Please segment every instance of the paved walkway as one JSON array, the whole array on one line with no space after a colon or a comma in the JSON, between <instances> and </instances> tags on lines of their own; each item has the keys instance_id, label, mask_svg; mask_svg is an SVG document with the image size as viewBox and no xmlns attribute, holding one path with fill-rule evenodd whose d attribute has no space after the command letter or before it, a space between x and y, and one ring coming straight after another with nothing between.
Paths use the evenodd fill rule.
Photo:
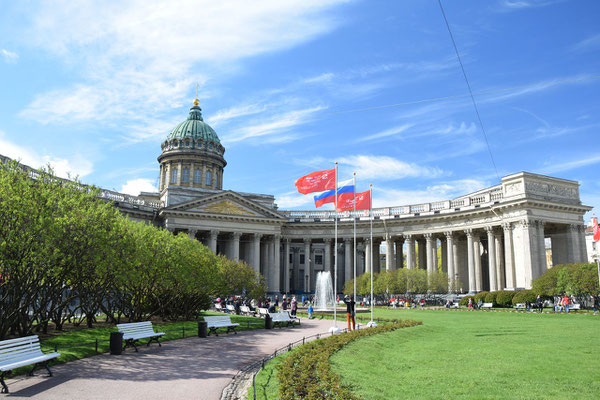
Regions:
<instances>
[{"instance_id":1,"label":"paved walkway","mask_svg":"<svg viewBox=\"0 0 600 400\"><path fill-rule=\"evenodd\" d=\"M245 366L302 337L327 332L333 321L329 320L308 320L303 318L300 326L270 330L243 331L236 334L213 336L206 338L193 337L164 343L160 348L154 343L149 347L140 347L139 354L128 348L126 353L119 356L104 354L52 367L54 377L48 377L44 369L37 371L34 377L21 376L7 380L10 392L6 398L18 398L58 400L73 399L187 399L218 400L223 390L237 372ZM343 324L338 321L338 327L343 328Z\"/></svg>"}]
</instances>

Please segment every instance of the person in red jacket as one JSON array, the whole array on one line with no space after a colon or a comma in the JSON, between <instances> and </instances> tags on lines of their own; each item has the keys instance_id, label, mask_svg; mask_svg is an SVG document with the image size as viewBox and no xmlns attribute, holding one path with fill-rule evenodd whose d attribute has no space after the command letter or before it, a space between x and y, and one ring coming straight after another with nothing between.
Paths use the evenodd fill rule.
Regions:
<instances>
[{"instance_id":1,"label":"person in red jacket","mask_svg":"<svg viewBox=\"0 0 600 400\"><path fill-rule=\"evenodd\" d=\"M562 300L563 306L567 314L568 312L569 314L569 307L571 302L569 297L565 294Z\"/></svg>"}]
</instances>

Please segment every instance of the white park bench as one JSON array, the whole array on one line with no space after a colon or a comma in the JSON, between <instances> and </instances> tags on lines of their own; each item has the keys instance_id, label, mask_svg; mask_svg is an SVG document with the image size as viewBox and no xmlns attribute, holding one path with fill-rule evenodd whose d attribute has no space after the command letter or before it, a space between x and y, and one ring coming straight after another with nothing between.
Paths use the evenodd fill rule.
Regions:
<instances>
[{"instance_id":1,"label":"white park bench","mask_svg":"<svg viewBox=\"0 0 600 400\"><path fill-rule=\"evenodd\" d=\"M259 317L263 318L267 318L266 317L269 313L267 308L257 308Z\"/></svg>"},{"instance_id":2,"label":"white park bench","mask_svg":"<svg viewBox=\"0 0 600 400\"><path fill-rule=\"evenodd\" d=\"M241 305L240 308L240 312L245 315L251 316L255 315L254 314L253 310L252 312L249 306L245 305Z\"/></svg>"},{"instance_id":3,"label":"white park bench","mask_svg":"<svg viewBox=\"0 0 600 400\"><path fill-rule=\"evenodd\" d=\"M227 328L226 334L232 331L236 334L235 328L240 325L237 323L232 323L230 316L207 316L203 318L207 324L207 328L209 329L208 336L213 331L217 337L218 336L217 329L220 328Z\"/></svg>"},{"instance_id":4,"label":"white park bench","mask_svg":"<svg viewBox=\"0 0 600 400\"><path fill-rule=\"evenodd\" d=\"M524 309L522 310L526 309L526 307L525 303L517 303L514 308L517 309Z\"/></svg>"},{"instance_id":5,"label":"white park bench","mask_svg":"<svg viewBox=\"0 0 600 400\"><path fill-rule=\"evenodd\" d=\"M573 303L569 305L569 311L580 311L581 309L581 305L578 303Z\"/></svg>"},{"instance_id":6,"label":"white park bench","mask_svg":"<svg viewBox=\"0 0 600 400\"><path fill-rule=\"evenodd\" d=\"M236 314L236 310L234 305L230 304L228 304L227 306L226 304L226 309L228 313Z\"/></svg>"},{"instance_id":7,"label":"white park bench","mask_svg":"<svg viewBox=\"0 0 600 400\"><path fill-rule=\"evenodd\" d=\"M270 313L269 314L273 322L274 326L278 325L281 327L284 323L288 326L293 326L296 321L296 319L291 318L288 312L286 311L282 311L284 312ZM299 324L299 319L298 322Z\"/></svg>"},{"instance_id":8,"label":"white park bench","mask_svg":"<svg viewBox=\"0 0 600 400\"><path fill-rule=\"evenodd\" d=\"M493 303L483 303L480 307L480 309L484 309L485 308L489 309L493 308Z\"/></svg>"},{"instance_id":9,"label":"white park bench","mask_svg":"<svg viewBox=\"0 0 600 400\"><path fill-rule=\"evenodd\" d=\"M155 332L152 325L151 321L145 321L143 322L132 323L116 324L118 331L123 333L123 340L125 343L123 350L128 346L134 346L136 353L138 350L136 344L137 340L149 338L147 346L153 341L155 341L161 346L159 339L159 337L166 333L160 332Z\"/></svg>"},{"instance_id":10,"label":"white park bench","mask_svg":"<svg viewBox=\"0 0 600 400\"><path fill-rule=\"evenodd\" d=\"M225 311L222 306L221 304L217 303L216 302L214 306L216 311L223 312Z\"/></svg>"},{"instance_id":11,"label":"white park bench","mask_svg":"<svg viewBox=\"0 0 600 400\"><path fill-rule=\"evenodd\" d=\"M0 383L2 387L1 393L10 393L4 379L12 370L23 366L34 365L28 375L32 376L35 369L40 365L46 368L51 377L52 373L48 366L48 361L61 355L55 352L46 354L41 351L38 335L34 335L15 339L0 341Z\"/></svg>"}]
</instances>

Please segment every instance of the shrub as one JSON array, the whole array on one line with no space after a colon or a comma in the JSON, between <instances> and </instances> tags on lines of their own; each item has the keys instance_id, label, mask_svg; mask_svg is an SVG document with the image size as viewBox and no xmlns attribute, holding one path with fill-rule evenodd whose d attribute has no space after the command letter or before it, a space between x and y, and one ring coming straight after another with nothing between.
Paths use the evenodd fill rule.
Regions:
<instances>
[{"instance_id":1,"label":"shrub","mask_svg":"<svg viewBox=\"0 0 600 400\"><path fill-rule=\"evenodd\" d=\"M496 292L496 304L501 307L511 307L512 305L512 300L515 295L518 292L512 291L500 291Z\"/></svg>"},{"instance_id":2,"label":"shrub","mask_svg":"<svg viewBox=\"0 0 600 400\"><path fill-rule=\"evenodd\" d=\"M517 291L512 300L512 304L515 305L518 303L523 303L527 301L531 302L529 303L534 303L536 300L536 295L534 291L532 290L524 290L520 291Z\"/></svg>"},{"instance_id":3,"label":"shrub","mask_svg":"<svg viewBox=\"0 0 600 400\"><path fill-rule=\"evenodd\" d=\"M497 293L499 292L489 292L485 297L484 301L487 303L491 303L495 306L497 303Z\"/></svg>"},{"instance_id":4,"label":"shrub","mask_svg":"<svg viewBox=\"0 0 600 400\"><path fill-rule=\"evenodd\" d=\"M331 372L329 362L330 356L348 343L360 337L368 336L405 327L420 325L420 321L396 321L396 322L379 326L375 328L363 329L332 336L311 342L303 346L297 351L284 358L278 366L277 376L280 382L279 389L280 399L286 400L290 399L359 399L356 395L352 393L349 387L342 384L339 376Z\"/></svg>"},{"instance_id":5,"label":"shrub","mask_svg":"<svg viewBox=\"0 0 600 400\"><path fill-rule=\"evenodd\" d=\"M490 293L487 291L483 291L478 293L475 295L475 301L476 303L480 301L485 302L485 300L486 296Z\"/></svg>"}]
</instances>

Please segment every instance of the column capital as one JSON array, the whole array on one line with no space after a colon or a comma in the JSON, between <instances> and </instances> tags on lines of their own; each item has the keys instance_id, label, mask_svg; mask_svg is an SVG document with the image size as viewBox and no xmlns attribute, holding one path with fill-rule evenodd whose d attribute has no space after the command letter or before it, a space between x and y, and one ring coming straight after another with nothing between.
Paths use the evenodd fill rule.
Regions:
<instances>
[{"instance_id":1,"label":"column capital","mask_svg":"<svg viewBox=\"0 0 600 400\"><path fill-rule=\"evenodd\" d=\"M231 235L232 238L236 240L239 240L242 234L243 233L237 232L233 232Z\"/></svg>"},{"instance_id":2,"label":"column capital","mask_svg":"<svg viewBox=\"0 0 600 400\"><path fill-rule=\"evenodd\" d=\"M308 238L304 238L303 241L305 245L307 244L311 244L312 239Z\"/></svg>"},{"instance_id":3,"label":"column capital","mask_svg":"<svg viewBox=\"0 0 600 400\"><path fill-rule=\"evenodd\" d=\"M263 234L258 233L254 233L253 236L255 240L260 240L262 238Z\"/></svg>"},{"instance_id":4,"label":"column capital","mask_svg":"<svg viewBox=\"0 0 600 400\"><path fill-rule=\"evenodd\" d=\"M218 236L220 232L221 231L215 230L210 230L209 233L211 237L216 236Z\"/></svg>"},{"instance_id":5,"label":"column capital","mask_svg":"<svg viewBox=\"0 0 600 400\"><path fill-rule=\"evenodd\" d=\"M370 237L367 237L363 238L363 241L366 243L370 243Z\"/></svg>"},{"instance_id":6,"label":"column capital","mask_svg":"<svg viewBox=\"0 0 600 400\"><path fill-rule=\"evenodd\" d=\"M291 242L291 238L287 237L284 237L283 240L289 245Z\"/></svg>"},{"instance_id":7,"label":"column capital","mask_svg":"<svg viewBox=\"0 0 600 400\"><path fill-rule=\"evenodd\" d=\"M325 244L329 244L330 245L332 241L332 239L330 238L325 238L323 239Z\"/></svg>"},{"instance_id":8,"label":"column capital","mask_svg":"<svg viewBox=\"0 0 600 400\"><path fill-rule=\"evenodd\" d=\"M468 238L472 238L473 236L473 229L469 228L467 229L464 230L464 231Z\"/></svg>"},{"instance_id":9,"label":"column capital","mask_svg":"<svg viewBox=\"0 0 600 400\"><path fill-rule=\"evenodd\" d=\"M530 221L526 219L518 221L518 223L524 228L528 228L532 226L533 225L533 221Z\"/></svg>"},{"instance_id":10,"label":"column capital","mask_svg":"<svg viewBox=\"0 0 600 400\"><path fill-rule=\"evenodd\" d=\"M431 242L433 238L433 234L431 233L426 233L423 235L428 242Z\"/></svg>"},{"instance_id":11,"label":"column capital","mask_svg":"<svg viewBox=\"0 0 600 400\"><path fill-rule=\"evenodd\" d=\"M507 222L502 224L502 228L506 231L508 231L512 230L512 224L509 222Z\"/></svg>"},{"instance_id":12,"label":"column capital","mask_svg":"<svg viewBox=\"0 0 600 400\"><path fill-rule=\"evenodd\" d=\"M345 244L350 243L353 241L353 238L343 238L343 240Z\"/></svg>"},{"instance_id":13,"label":"column capital","mask_svg":"<svg viewBox=\"0 0 600 400\"><path fill-rule=\"evenodd\" d=\"M542 227L543 228L546 223L546 222L542 220L538 220L537 219L536 224L538 227Z\"/></svg>"},{"instance_id":14,"label":"column capital","mask_svg":"<svg viewBox=\"0 0 600 400\"><path fill-rule=\"evenodd\" d=\"M446 231L445 233L444 231L444 236L445 234L446 238L451 238L449 239L453 238L453 236L454 232L450 231Z\"/></svg>"},{"instance_id":15,"label":"column capital","mask_svg":"<svg viewBox=\"0 0 600 400\"><path fill-rule=\"evenodd\" d=\"M484 228L487 233L490 234L488 233L493 233L494 229L494 227L492 226L487 226Z\"/></svg>"},{"instance_id":16,"label":"column capital","mask_svg":"<svg viewBox=\"0 0 600 400\"><path fill-rule=\"evenodd\" d=\"M402 234L404 235L400 235L405 239L403 240L412 241L412 234Z\"/></svg>"},{"instance_id":17,"label":"column capital","mask_svg":"<svg viewBox=\"0 0 600 400\"><path fill-rule=\"evenodd\" d=\"M281 235L277 234L273 235L273 240L274 242L278 242L281 241Z\"/></svg>"}]
</instances>

